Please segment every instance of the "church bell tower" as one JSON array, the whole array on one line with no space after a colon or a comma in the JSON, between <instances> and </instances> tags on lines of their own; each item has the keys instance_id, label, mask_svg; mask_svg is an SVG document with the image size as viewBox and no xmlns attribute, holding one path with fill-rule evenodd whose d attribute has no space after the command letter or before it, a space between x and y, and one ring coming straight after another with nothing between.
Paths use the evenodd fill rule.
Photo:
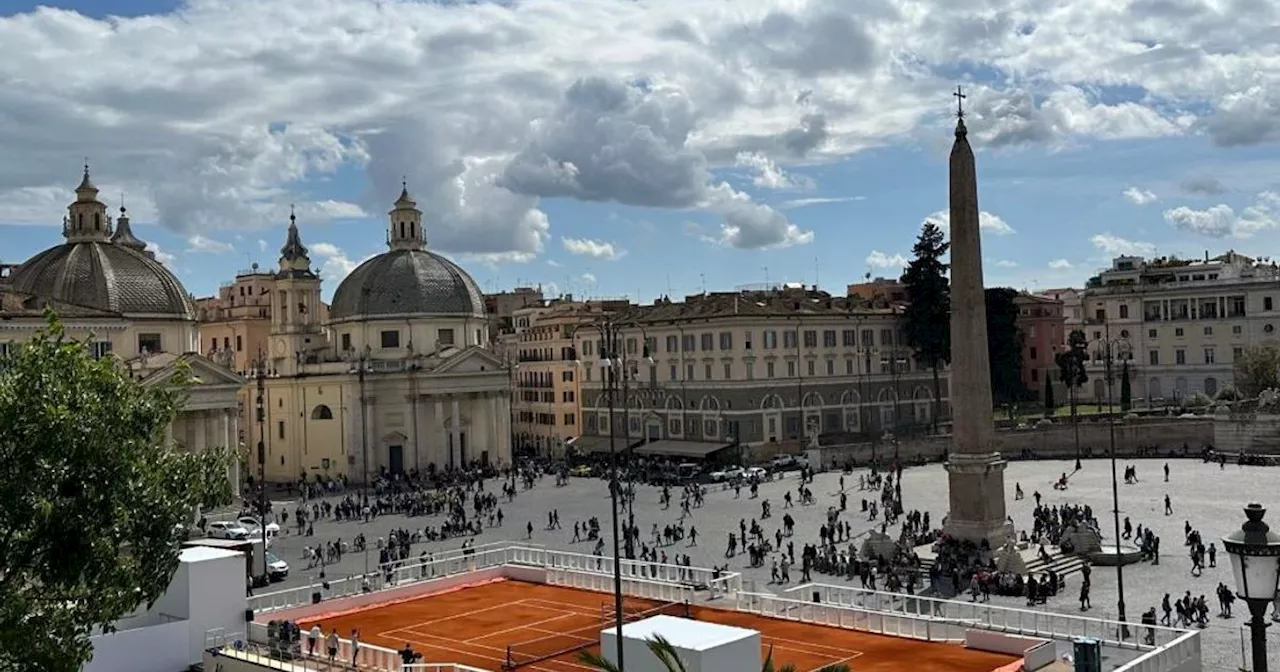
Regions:
<instances>
[{"instance_id":1,"label":"church bell tower","mask_svg":"<svg viewBox=\"0 0 1280 672\"><path fill-rule=\"evenodd\" d=\"M272 317L271 356L273 368L282 375L295 375L326 346L322 332L320 286L321 280L312 268L307 249L301 240L295 214L291 207L290 220L286 241L280 251L279 269L275 275L275 285L271 302Z\"/></svg>"}]
</instances>

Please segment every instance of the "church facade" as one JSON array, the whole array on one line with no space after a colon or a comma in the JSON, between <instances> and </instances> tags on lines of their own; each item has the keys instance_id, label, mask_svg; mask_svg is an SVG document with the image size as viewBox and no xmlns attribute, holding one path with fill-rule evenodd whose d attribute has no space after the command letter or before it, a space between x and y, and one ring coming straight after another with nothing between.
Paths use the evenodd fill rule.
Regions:
<instances>
[{"instance_id":1,"label":"church facade","mask_svg":"<svg viewBox=\"0 0 1280 672\"><path fill-rule=\"evenodd\" d=\"M43 313L47 307L56 312L68 338L85 342L94 357L117 357L128 372L145 386L164 384L182 366L193 379L183 408L164 433L165 444L177 450L201 451L210 448L228 448L238 455L240 413L237 395L247 380L235 372L197 353L197 326L194 303L177 278L146 249L146 243L134 236L125 207L114 220L100 201L87 166L63 221L64 243L44 250L0 276L0 353L9 351L48 325ZM234 460L227 476L234 486L240 482L239 460Z\"/></svg>"},{"instance_id":2,"label":"church facade","mask_svg":"<svg viewBox=\"0 0 1280 672\"><path fill-rule=\"evenodd\" d=\"M505 464L511 461L510 383L501 361L484 346L490 342L483 297L475 281L452 261L428 249L421 213L406 187L390 212L387 232L388 250L357 266L337 287L325 320L321 308L321 279L314 270L293 217L281 250L271 301L271 335L247 376L251 379L243 397L248 425L243 434L251 453L250 468L272 482L337 477L356 483L388 474L451 469L477 464Z\"/></svg>"}]
</instances>

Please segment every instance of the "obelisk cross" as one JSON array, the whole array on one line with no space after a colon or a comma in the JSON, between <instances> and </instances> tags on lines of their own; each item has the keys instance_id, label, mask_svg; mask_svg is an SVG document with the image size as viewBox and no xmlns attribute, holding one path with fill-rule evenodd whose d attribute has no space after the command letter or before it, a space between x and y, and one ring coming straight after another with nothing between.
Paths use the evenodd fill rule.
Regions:
<instances>
[{"instance_id":1,"label":"obelisk cross","mask_svg":"<svg viewBox=\"0 0 1280 672\"><path fill-rule=\"evenodd\" d=\"M953 94L957 99L957 118L962 119L964 114L963 111L963 101L967 96L963 92L961 87L957 86L957 91Z\"/></svg>"}]
</instances>

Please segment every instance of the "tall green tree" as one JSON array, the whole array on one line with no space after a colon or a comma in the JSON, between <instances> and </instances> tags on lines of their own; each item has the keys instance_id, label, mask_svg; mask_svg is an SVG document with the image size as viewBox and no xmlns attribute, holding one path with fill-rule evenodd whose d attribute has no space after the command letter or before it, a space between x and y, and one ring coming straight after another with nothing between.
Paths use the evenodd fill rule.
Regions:
<instances>
[{"instance_id":1,"label":"tall green tree","mask_svg":"<svg viewBox=\"0 0 1280 672\"><path fill-rule=\"evenodd\" d=\"M985 294L988 347L993 401L997 404L1011 404L1029 399L1029 394L1021 379L1024 336L1017 325L1018 309L1013 300L1019 293L1010 288L986 288Z\"/></svg>"},{"instance_id":2,"label":"tall green tree","mask_svg":"<svg viewBox=\"0 0 1280 672\"><path fill-rule=\"evenodd\" d=\"M914 350L914 356L919 363L931 369L933 375L934 395L934 408L933 419L935 431L941 416L942 393L940 371L950 360L950 304L949 281L945 274L949 266L941 260L950 248L940 228L931 222L926 222L913 248L914 257L901 278L909 302L904 314L904 329L908 345Z\"/></svg>"},{"instance_id":3,"label":"tall green tree","mask_svg":"<svg viewBox=\"0 0 1280 672\"><path fill-rule=\"evenodd\" d=\"M1044 382L1044 414L1047 419L1053 417L1056 406L1054 395L1052 376L1046 374Z\"/></svg>"},{"instance_id":4,"label":"tall green tree","mask_svg":"<svg viewBox=\"0 0 1280 672\"><path fill-rule=\"evenodd\" d=\"M1234 386L1242 398L1249 399L1255 398L1264 390L1280 388L1280 348L1267 345L1245 349L1240 357L1235 359L1234 371L1235 381Z\"/></svg>"},{"instance_id":5,"label":"tall green tree","mask_svg":"<svg viewBox=\"0 0 1280 672\"><path fill-rule=\"evenodd\" d=\"M1132 395L1129 364L1127 358L1122 363L1120 387L1120 401L1122 413L1130 410L1132 402Z\"/></svg>"},{"instance_id":6,"label":"tall green tree","mask_svg":"<svg viewBox=\"0 0 1280 672\"><path fill-rule=\"evenodd\" d=\"M1067 350L1057 355L1056 359L1059 369L1059 377L1066 387L1068 394L1071 418L1073 423L1078 420L1077 409L1078 391L1088 380L1085 364L1087 360L1087 339L1085 333L1080 330L1074 330L1068 334Z\"/></svg>"},{"instance_id":7,"label":"tall green tree","mask_svg":"<svg viewBox=\"0 0 1280 672\"><path fill-rule=\"evenodd\" d=\"M175 525L189 521L196 505L215 506L231 501L226 451L212 450L197 454L169 450L163 446L164 430L182 404L185 373L180 371L172 387L142 387L114 358L92 359L86 343L67 338L61 325L50 314L48 328L0 360L0 670L78 671L93 655L89 638L96 627L111 631L113 622L163 595L177 566L179 548Z\"/></svg>"}]
</instances>

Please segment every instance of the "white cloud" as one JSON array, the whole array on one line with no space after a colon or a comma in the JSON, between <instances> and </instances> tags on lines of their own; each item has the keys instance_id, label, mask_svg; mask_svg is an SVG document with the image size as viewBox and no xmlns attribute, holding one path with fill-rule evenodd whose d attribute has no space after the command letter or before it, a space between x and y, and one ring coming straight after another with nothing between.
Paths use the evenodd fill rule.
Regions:
<instances>
[{"instance_id":1,"label":"white cloud","mask_svg":"<svg viewBox=\"0 0 1280 672\"><path fill-rule=\"evenodd\" d=\"M789 174L780 167L771 159L759 152L740 152L736 157L735 162L737 166L751 169L754 173L752 183L758 187L768 189L808 189L814 187L813 182L806 177Z\"/></svg>"},{"instance_id":2,"label":"white cloud","mask_svg":"<svg viewBox=\"0 0 1280 672\"><path fill-rule=\"evenodd\" d=\"M266 240L262 239L258 239L257 243L260 251L265 252L268 248L268 244Z\"/></svg>"},{"instance_id":3,"label":"white cloud","mask_svg":"<svg viewBox=\"0 0 1280 672\"><path fill-rule=\"evenodd\" d=\"M359 260L353 260L337 245L328 242L320 241L309 245L310 256L319 263L319 272L324 280L335 283L339 282L358 266L365 261L373 256L372 253Z\"/></svg>"},{"instance_id":4,"label":"white cloud","mask_svg":"<svg viewBox=\"0 0 1280 672\"><path fill-rule=\"evenodd\" d=\"M780 206L784 209L793 209L816 205L839 203L865 200L866 196L851 196L849 197L819 197L792 199L783 202Z\"/></svg>"},{"instance_id":5,"label":"white cloud","mask_svg":"<svg viewBox=\"0 0 1280 672\"><path fill-rule=\"evenodd\" d=\"M561 263L554 260L546 260L546 265L556 268L562 267Z\"/></svg>"},{"instance_id":6,"label":"white cloud","mask_svg":"<svg viewBox=\"0 0 1280 672\"><path fill-rule=\"evenodd\" d=\"M571 254L603 260L616 260L626 253L615 247L612 243L590 239L564 237L562 241L563 248Z\"/></svg>"},{"instance_id":7,"label":"white cloud","mask_svg":"<svg viewBox=\"0 0 1280 672\"><path fill-rule=\"evenodd\" d=\"M1070 269L1074 266L1068 260L1060 258L1050 261L1048 264L1048 268L1056 270L1061 270Z\"/></svg>"},{"instance_id":8,"label":"white cloud","mask_svg":"<svg viewBox=\"0 0 1280 672\"><path fill-rule=\"evenodd\" d=\"M883 252L874 249L867 257L865 261L867 265L874 268L893 269L901 270L907 266L909 262L907 258L900 254L893 255L891 256Z\"/></svg>"},{"instance_id":9,"label":"white cloud","mask_svg":"<svg viewBox=\"0 0 1280 672\"><path fill-rule=\"evenodd\" d=\"M161 250L160 246L153 242L148 242L146 245L146 250L151 252L160 263L171 268L176 260L176 256Z\"/></svg>"},{"instance_id":10,"label":"white cloud","mask_svg":"<svg viewBox=\"0 0 1280 672\"><path fill-rule=\"evenodd\" d=\"M1200 210L1182 206L1164 211L1164 219L1176 228L1192 233L1213 238L1249 238L1259 232L1280 228L1280 192L1263 192L1257 196L1255 203L1242 209L1239 213L1226 204L1219 204Z\"/></svg>"},{"instance_id":11,"label":"white cloud","mask_svg":"<svg viewBox=\"0 0 1280 672\"><path fill-rule=\"evenodd\" d=\"M220 254L230 252L234 249L231 244L208 238L199 234L191 235L187 240L187 252L193 252L209 254Z\"/></svg>"},{"instance_id":12,"label":"white cloud","mask_svg":"<svg viewBox=\"0 0 1280 672\"><path fill-rule=\"evenodd\" d=\"M1014 261L1010 260L997 260L994 265L1001 268L1014 268L1018 267L1018 263Z\"/></svg>"},{"instance_id":13,"label":"white cloud","mask_svg":"<svg viewBox=\"0 0 1280 672\"><path fill-rule=\"evenodd\" d=\"M1155 253L1157 247L1150 242L1132 241L1108 232L1094 235L1089 239L1092 245L1109 257L1124 256L1147 256Z\"/></svg>"},{"instance_id":14,"label":"white cloud","mask_svg":"<svg viewBox=\"0 0 1280 672\"><path fill-rule=\"evenodd\" d=\"M1123 194L1125 198L1135 205L1145 205L1153 202L1157 200L1157 196L1152 191L1146 190L1131 186L1124 190Z\"/></svg>"},{"instance_id":15,"label":"white cloud","mask_svg":"<svg viewBox=\"0 0 1280 672\"><path fill-rule=\"evenodd\" d=\"M594 289L597 284L597 279L595 275L589 272L585 272L580 277L582 282Z\"/></svg>"},{"instance_id":16,"label":"white cloud","mask_svg":"<svg viewBox=\"0 0 1280 672\"><path fill-rule=\"evenodd\" d=\"M1009 235L1015 233L1014 229L997 215L986 211L979 211L979 224L980 230L997 235ZM948 210L940 210L929 215L925 218L925 222L931 222L943 229L949 231L950 221L950 215Z\"/></svg>"},{"instance_id":17,"label":"white cloud","mask_svg":"<svg viewBox=\"0 0 1280 672\"><path fill-rule=\"evenodd\" d=\"M1221 11L1210 3L1141 1L1122 6L1091 0L1060 10L1041 3L977 14L967 2L869 0L855 16L832 0L767 0L741 12L726 12L720 0L456 2L360 2L353 0L185 0L172 13L96 19L46 6L0 17L0 108L7 112L0 168L0 222L57 224L77 178L81 151L89 153L104 196L124 191L137 222L156 222L182 233L218 238L220 229L279 226L288 203L296 202L309 221L384 212L406 176L426 210L432 247L489 259L531 259L551 240L551 224L539 201L546 194L710 213L720 220L711 240L738 248L771 248L810 242L814 235L753 197L725 187L715 176L742 155L769 157L770 169L754 175L766 189L801 164L821 163L918 136L938 137L953 71L996 72L1005 83L970 90L970 127L979 144L1060 146L1072 141L1201 133L1220 145L1259 144L1280 136L1280 54L1272 47L1280 4L1254 1L1246 11ZM361 171L372 187L353 203L302 199L330 178Z\"/></svg>"}]
</instances>

